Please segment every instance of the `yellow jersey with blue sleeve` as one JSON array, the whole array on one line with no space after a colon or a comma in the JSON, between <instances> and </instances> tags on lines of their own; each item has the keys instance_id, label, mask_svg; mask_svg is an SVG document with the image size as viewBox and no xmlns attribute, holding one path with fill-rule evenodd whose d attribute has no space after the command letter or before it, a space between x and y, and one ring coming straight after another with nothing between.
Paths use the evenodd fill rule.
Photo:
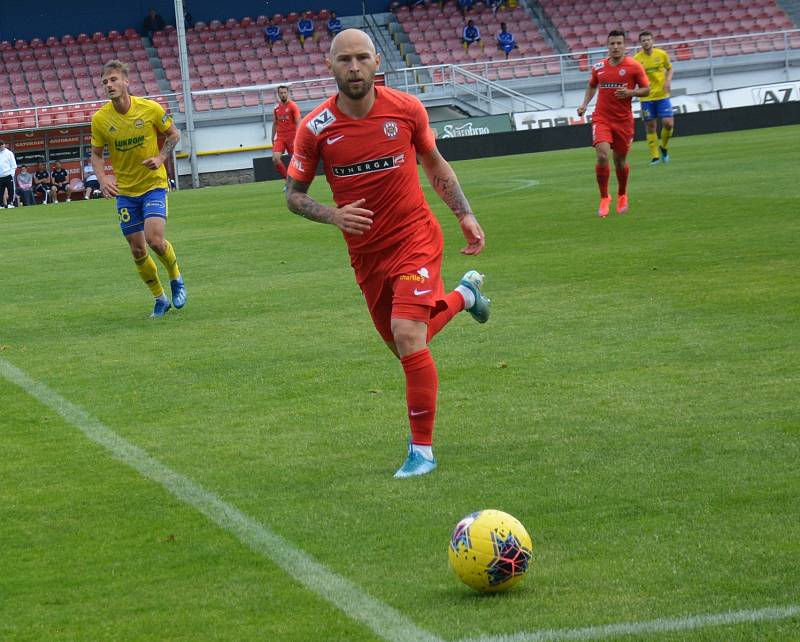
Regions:
<instances>
[{"instance_id":1,"label":"yellow jersey with blue sleeve","mask_svg":"<svg viewBox=\"0 0 800 642\"><path fill-rule=\"evenodd\" d=\"M164 133L172 126L172 119L159 104L154 101L130 95L131 105L126 115L118 113L110 101L93 115L91 125L91 145L98 148L107 146L120 194L128 196L139 196L153 189L160 188L168 188L167 173L163 165L156 170L152 170L143 165L142 161L160 154L157 138L159 132Z\"/></svg>"},{"instance_id":2,"label":"yellow jersey with blue sleeve","mask_svg":"<svg viewBox=\"0 0 800 642\"><path fill-rule=\"evenodd\" d=\"M665 90L666 72L672 67L669 56L663 49L653 48L649 55L642 49L634 55L634 59L638 61L644 68L650 83L650 94L641 101L646 102L659 100L670 97L670 93Z\"/></svg>"}]
</instances>

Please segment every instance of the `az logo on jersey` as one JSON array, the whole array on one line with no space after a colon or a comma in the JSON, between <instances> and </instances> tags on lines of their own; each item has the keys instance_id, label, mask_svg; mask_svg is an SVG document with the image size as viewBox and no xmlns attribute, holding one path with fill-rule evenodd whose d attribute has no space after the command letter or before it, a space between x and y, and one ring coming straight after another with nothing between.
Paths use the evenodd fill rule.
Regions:
<instances>
[{"instance_id":1,"label":"az logo on jersey","mask_svg":"<svg viewBox=\"0 0 800 642\"><path fill-rule=\"evenodd\" d=\"M332 124L336 119L336 118L329 109L325 109L306 124L307 126L314 135L317 136L326 128Z\"/></svg>"}]
</instances>

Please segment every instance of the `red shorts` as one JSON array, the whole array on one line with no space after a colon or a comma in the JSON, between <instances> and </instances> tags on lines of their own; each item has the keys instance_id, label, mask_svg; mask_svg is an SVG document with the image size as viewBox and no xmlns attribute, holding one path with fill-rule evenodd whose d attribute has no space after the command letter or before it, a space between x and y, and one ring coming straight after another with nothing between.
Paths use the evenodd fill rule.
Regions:
<instances>
[{"instance_id":1,"label":"red shorts","mask_svg":"<svg viewBox=\"0 0 800 642\"><path fill-rule=\"evenodd\" d=\"M273 143L273 154L281 155L285 152L291 155L293 154L293 147L294 139L285 139L277 136Z\"/></svg>"},{"instance_id":2,"label":"red shorts","mask_svg":"<svg viewBox=\"0 0 800 642\"><path fill-rule=\"evenodd\" d=\"M391 318L407 319L427 323L433 309L443 304L445 292L441 278L441 267L443 247L443 237L438 221L432 218L416 225L410 235L396 244L375 252L367 253L355 253L351 255L351 264L355 272L356 280L364 296L375 327L385 341L393 341Z\"/></svg>"},{"instance_id":3,"label":"red shorts","mask_svg":"<svg viewBox=\"0 0 800 642\"><path fill-rule=\"evenodd\" d=\"M634 132L634 124L632 118L630 122L610 124L603 121L593 121L592 126L592 145L595 146L600 143L605 142L610 143L612 148L617 154L626 155L629 151L633 140Z\"/></svg>"}]
</instances>

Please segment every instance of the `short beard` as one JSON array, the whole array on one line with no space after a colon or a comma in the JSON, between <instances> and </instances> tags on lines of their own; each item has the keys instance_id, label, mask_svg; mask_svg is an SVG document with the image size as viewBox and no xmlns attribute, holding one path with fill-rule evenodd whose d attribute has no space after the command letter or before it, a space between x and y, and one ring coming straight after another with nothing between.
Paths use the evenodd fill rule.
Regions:
<instances>
[{"instance_id":1,"label":"short beard","mask_svg":"<svg viewBox=\"0 0 800 642\"><path fill-rule=\"evenodd\" d=\"M374 83L374 77L368 80L363 78L362 90L355 92L350 89L347 79L341 80L337 78L337 84L339 91L352 100L358 100L366 96L372 91Z\"/></svg>"}]
</instances>

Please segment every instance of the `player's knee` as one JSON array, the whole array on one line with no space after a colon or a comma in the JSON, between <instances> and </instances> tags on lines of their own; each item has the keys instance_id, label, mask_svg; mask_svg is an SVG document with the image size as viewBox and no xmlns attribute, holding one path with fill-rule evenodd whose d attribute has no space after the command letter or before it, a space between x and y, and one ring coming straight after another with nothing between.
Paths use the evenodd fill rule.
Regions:
<instances>
[{"instance_id":1,"label":"player's knee","mask_svg":"<svg viewBox=\"0 0 800 642\"><path fill-rule=\"evenodd\" d=\"M166 251L166 247L165 242L163 236L154 236L156 235L147 237L146 241L148 246L154 251L160 255Z\"/></svg>"},{"instance_id":2,"label":"player's knee","mask_svg":"<svg viewBox=\"0 0 800 642\"><path fill-rule=\"evenodd\" d=\"M278 165L281 163L281 159L280 156L276 155L274 155L273 154L272 159L273 164L277 166Z\"/></svg>"}]
</instances>

